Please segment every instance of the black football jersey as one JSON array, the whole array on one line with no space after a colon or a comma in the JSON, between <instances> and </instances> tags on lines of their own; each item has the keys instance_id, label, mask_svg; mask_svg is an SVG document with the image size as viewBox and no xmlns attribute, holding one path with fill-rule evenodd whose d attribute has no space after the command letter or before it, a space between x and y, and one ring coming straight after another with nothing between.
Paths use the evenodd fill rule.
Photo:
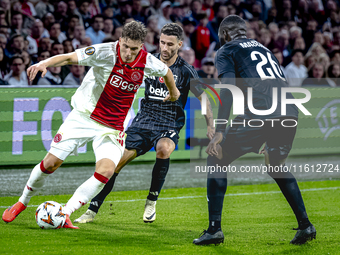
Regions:
<instances>
[{"instance_id":1,"label":"black football jersey","mask_svg":"<svg viewBox=\"0 0 340 255\"><path fill-rule=\"evenodd\" d=\"M242 38L228 42L219 49L215 57L216 68L217 68L219 77L226 76L235 77L235 85L243 91L245 106L244 104L245 113L252 118L261 119L284 117L281 112L281 88L288 86L284 75L276 58L271 51L261 44L253 39ZM273 88L277 88L277 108L271 115L255 115L249 110L247 102L248 100L248 88L251 87L253 92L252 100L254 108L258 110L267 110L271 108L273 103ZM286 109L286 116L298 118L298 110L296 106L292 104L287 104ZM287 93L286 98L292 99L294 98L291 93Z\"/></svg>"},{"instance_id":2,"label":"black football jersey","mask_svg":"<svg viewBox=\"0 0 340 255\"><path fill-rule=\"evenodd\" d=\"M141 106L139 111L133 121L130 127L136 127L146 129L159 130L176 129L178 132L184 126L185 120L185 115L184 110L187 100L189 89L197 98L204 92L200 86L201 85L194 86L190 86L190 83L193 79L198 80L198 76L196 70L183 59L179 55L174 64L169 67L173 74L176 85L181 94L178 100L174 102L169 101L163 102L163 100L169 93L162 77L147 77L145 80L145 96L141 101ZM158 58L160 58L160 53L153 55Z\"/></svg>"}]
</instances>

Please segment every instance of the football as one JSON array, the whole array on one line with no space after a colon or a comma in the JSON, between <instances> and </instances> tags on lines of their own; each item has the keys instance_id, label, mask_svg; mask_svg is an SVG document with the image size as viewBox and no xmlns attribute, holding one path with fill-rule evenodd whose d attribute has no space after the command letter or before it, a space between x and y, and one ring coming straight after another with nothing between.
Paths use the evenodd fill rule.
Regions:
<instances>
[{"instance_id":1,"label":"football","mask_svg":"<svg viewBox=\"0 0 340 255\"><path fill-rule=\"evenodd\" d=\"M59 203L52 201L47 201L43 203L37 208L35 215L36 221L40 228L45 229L57 229L62 228L64 224L66 219L66 215L62 212L62 207Z\"/></svg>"}]
</instances>

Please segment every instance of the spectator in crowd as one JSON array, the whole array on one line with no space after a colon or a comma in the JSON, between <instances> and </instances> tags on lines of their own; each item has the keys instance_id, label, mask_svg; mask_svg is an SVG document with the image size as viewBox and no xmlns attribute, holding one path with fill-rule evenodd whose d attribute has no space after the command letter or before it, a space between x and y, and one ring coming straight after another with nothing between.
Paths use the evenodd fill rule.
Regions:
<instances>
[{"instance_id":1,"label":"spectator in crowd","mask_svg":"<svg viewBox=\"0 0 340 255\"><path fill-rule=\"evenodd\" d=\"M154 15L150 16L147 20L147 29L148 29L154 32L156 37L159 35L160 31L158 28L158 16Z\"/></svg>"},{"instance_id":2,"label":"spectator in crowd","mask_svg":"<svg viewBox=\"0 0 340 255\"><path fill-rule=\"evenodd\" d=\"M56 42L62 43L63 41L67 39L66 35L65 34L61 32L61 28L60 23L54 22L56 23L51 23L48 29L50 35L50 39Z\"/></svg>"},{"instance_id":3,"label":"spectator in crowd","mask_svg":"<svg viewBox=\"0 0 340 255\"><path fill-rule=\"evenodd\" d=\"M228 16L228 9L226 5L221 5L218 7L218 11L216 17L215 17L209 22L207 26L209 28L212 38L213 36L214 41L218 42L219 40L218 35L218 31L220 24L224 18Z\"/></svg>"},{"instance_id":4,"label":"spectator in crowd","mask_svg":"<svg viewBox=\"0 0 340 255\"><path fill-rule=\"evenodd\" d=\"M307 56L306 54L304 64L306 67L308 72L311 69L317 61L317 58L315 56L311 55Z\"/></svg>"},{"instance_id":5,"label":"spectator in crowd","mask_svg":"<svg viewBox=\"0 0 340 255\"><path fill-rule=\"evenodd\" d=\"M146 17L145 17L143 12L143 8L141 4L141 0L133 0L132 3L132 7L131 16L135 19L133 20L139 21L143 23L146 23Z\"/></svg>"},{"instance_id":6,"label":"spectator in crowd","mask_svg":"<svg viewBox=\"0 0 340 255\"><path fill-rule=\"evenodd\" d=\"M62 84L62 80L59 75L61 71L61 67L48 67L45 76L43 77L40 76L40 78L38 81L37 85L60 85Z\"/></svg>"},{"instance_id":7,"label":"spectator in crowd","mask_svg":"<svg viewBox=\"0 0 340 255\"><path fill-rule=\"evenodd\" d=\"M11 57L9 62L10 66L10 72L5 78L9 85L12 85L20 87L25 87L29 85L29 81L26 74L25 69L24 61L22 57L19 55L13 55L15 56Z\"/></svg>"},{"instance_id":8,"label":"spectator in crowd","mask_svg":"<svg viewBox=\"0 0 340 255\"><path fill-rule=\"evenodd\" d=\"M311 46L306 54L306 58L307 57L310 55L312 55L316 57L317 58L319 58L322 53L327 53L320 43L316 42L314 42Z\"/></svg>"},{"instance_id":9,"label":"spectator in crowd","mask_svg":"<svg viewBox=\"0 0 340 255\"><path fill-rule=\"evenodd\" d=\"M90 37L84 37L81 41L81 43L80 48L90 46L93 44Z\"/></svg>"},{"instance_id":10,"label":"spectator in crowd","mask_svg":"<svg viewBox=\"0 0 340 255\"><path fill-rule=\"evenodd\" d=\"M199 77L202 78L210 78L208 79L214 78L214 76L216 69L214 63L214 59L209 57L206 57L202 59L201 63L202 65L201 70L200 70L197 72Z\"/></svg>"},{"instance_id":11,"label":"spectator in crowd","mask_svg":"<svg viewBox=\"0 0 340 255\"><path fill-rule=\"evenodd\" d=\"M91 21L91 15L89 9L89 8L91 1L89 0L80 0L78 3L79 8L78 9L79 13L80 13L82 21L81 23L83 23L86 30L90 25Z\"/></svg>"},{"instance_id":12,"label":"spectator in crowd","mask_svg":"<svg viewBox=\"0 0 340 255\"><path fill-rule=\"evenodd\" d=\"M7 42L7 38L4 34L0 34L0 47L4 50L6 48Z\"/></svg>"},{"instance_id":13,"label":"spectator in crowd","mask_svg":"<svg viewBox=\"0 0 340 255\"><path fill-rule=\"evenodd\" d=\"M59 1L57 4L56 10L54 14L55 16L56 22L60 24L61 31L67 31L68 19L69 19L67 9L68 8L67 4L63 1Z\"/></svg>"},{"instance_id":14,"label":"spectator in crowd","mask_svg":"<svg viewBox=\"0 0 340 255\"><path fill-rule=\"evenodd\" d=\"M8 26L10 22L10 15L11 17L10 13L11 5L10 0L1 0L0 2L0 6L4 12L5 14L5 19Z\"/></svg>"},{"instance_id":15,"label":"spectator in crowd","mask_svg":"<svg viewBox=\"0 0 340 255\"><path fill-rule=\"evenodd\" d=\"M325 87L329 87L331 86L329 81L326 78L325 67L320 62L316 62L309 72L308 73L308 77L303 80L302 85L303 86L316 86L321 87L319 86Z\"/></svg>"},{"instance_id":16,"label":"spectator in crowd","mask_svg":"<svg viewBox=\"0 0 340 255\"><path fill-rule=\"evenodd\" d=\"M162 27L167 24L172 22L170 18L170 16L172 12L171 2L169 1L165 1L161 4L160 8L160 12L161 12L158 18L158 28L160 31Z\"/></svg>"},{"instance_id":17,"label":"spectator in crowd","mask_svg":"<svg viewBox=\"0 0 340 255\"><path fill-rule=\"evenodd\" d=\"M7 47L5 51L6 56L9 58L10 58L14 55L19 54L21 54L25 47L24 38L22 35L18 34L12 36L7 45Z\"/></svg>"},{"instance_id":18,"label":"spectator in crowd","mask_svg":"<svg viewBox=\"0 0 340 255\"><path fill-rule=\"evenodd\" d=\"M77 86L81 85L82 79L83 81L85 69L84 66L76 65L71 65L70 71L71 71L66 77L63 83L63 85L72 85Z\"/></svg>"},{"instance_id":19,"label":"spectator in crowd","mask_svg":"<svg viewBox=\"0 0 340 255\"><path fill-rule=\"evenodd\" d=\"M103 32L105 33L105 37L111 37L113 35L114 27L113 20L110 18L105 18L104 21Z\"/></svg>"},{"instance_id":20,"label":"spectator in crowd","mask_svg":"<svg viewBox=\"0 0 340 255\"><path fill-rule=\"evenodd\" d=\"M70 40L65 40L63 43L64 51L65 55L66 53L70 53L74 51L74 49L72 45L72 41Z\"/></svg>"},{"instance_id":21,"label":"spectator in crowd","mask_svg":"<svg viewBox=\"0 0 340 255\"><path fill-rule=\"evenodd\" d=\"M47 28L51 26L49 25L52 24L56 22L54 15L51 13L47 13L42 19L43 24L45 29L44 34L47 32L48 34L47 38L48 36L49 38L49 34Z\"/></svg>"},{"instance_id":22,"label":"spectator in crowd","mask_svg":"<svg viewBox=\"0 0 340 255\"><path fill-rule=\"evenodd\" d=\"M340 86L340 63L334 63L330 65L327 72L328 74L328 76L333 83L333 86Z\"/></svg>"},{"instance_id":23,"label":"spectator in crowd","mask_svg":"<svg viewBox=\"0 0 340 255\"><path fill-rule=\"evenodd\" d=\"M49 0L40 0L42 1L37 1L39 2L35 5L35 9L38 17L41 19L48 13L54 13L54 7L50 2Z\"/></svg>"},{"instance_id":24,"label":"spectator in crowd","mask_svg":"<svg viewBox=\"0 0 340 255\"><path fill-rule=\"evenodd\" d=\"M86 35L86 33L84 27L81 25L77 25L76 27L75 25L74 33L74 37L72 41L72 45L74 49L78 49L81 43L81 41Z\"/></svg>"},{"instance_id":25,"label":"spectator in crowd","mask_svg":"<svg viewBox=\"0 0 340 255\"><path fill-rule=\"evenodd\" d=\"M186 47L187 48L183 48L183 50L181 52L181 57L192 66L196 69L198 70L200 66L199 63L200 62L196 59L194 50L192 48Z\"/></svg>"},{"instance_id":26,"label":"spectator in crowd","mask_svg":"<svg viewBox=\"0 0 340 255\"><path fill-rule=\"evenodd\" d=\"M333 62L340 63L340 50L335 50L331 52L329 56L330 56L331 62Z\"/></svg>"},{"instance_id":27,"label":"spectator in crowd","mask_svg":"<svg viewBox=\"0 0 340 255\"><path fill-rule=\"evenodd\" d=\"M119 9L115 16L115 22L119 23L119 26L123 26L126 22L126 18L127 19L131 17L132 9L132 7L129 1L119 1L118 3Z\"/></svg>"},{"instance_id":28,"label":"spectator in crowd","mask_svg":"<svg viewBox=\"0 0 340 255\"><path fill-rule=\"evenodd\" d=\"M145 39L144 46L147 52L152 53L156 53L157 49L157 47L154 42L155 33L153 31L149 30L148 31Z\"/></svg>"},{"instance_id":29,"label":"spectator in crowd","mask_svg":"<svg viewBox=\"0 0 340 255\"><path fill-rule=\"evenodd\" d=\"M301 50L293 50L292 55L291 53L292 61L290 64L289 63L285 69L285 73L289 86L298 87L296 86L301 86L301 85L303 81L307 76L307 69L303 64L304 60L303 51Z\"/></svg>"},{"instance_id":30,"label":"spectator in crowd","mask_svg":"<svg viewBox=\"0 0 340 255\"><path fill-rule=\"evenodd\" d=\"M172 22L181 22L185 16L184 10L182 4L178 2L174 2L172 5L172 14L170 16L170 20L171 18Z\"/></svg>"},{"instance_id":31,"label":"spectator in crowd","mask_svg":"<svg viewBox=\"0 0 340 255\"><path fill-rule=\"evenodd\" d=\"M24 35L22 36L27 36L26 32L23 28L23 15L19 12L14 12L12 13L11 22L11 27L10 36L17 34Z\"/></svg>"},{"instance_id":32,"label":"spectator in crowd","mask_svg":"<svg viewBox=\"0 0 340 255\"><path fill-rule=\"evenodd\" d=\"M186 17L188 18L184 18L182 25L183 24L184 37L183 42L183 48L189 47L190 48L192 47L191 38L191 37L195 30L196 25L196 21L191 17Z\"/></svg>"},{"instance_id":33,"label":"spectator in crowd","mask_svg":"<svg viewBox=\"0 0 340 255\"><path fill-rule=\"evenodd\" d=\"M50 38L44 37L46 38L41 38L39 41L39 49L45 51L51 51L52 46L52 42L51 42Z\"/></svg>"},{"instance_id":34,"label":"spectator in crowd","mask_svg":"<svg viewBox=\"0 0 340 255\"><path fill-rule=\"evenodd\" d=\"M329 54L323 53L321 54L320 55L318 59L318 63L319 61L323 66L325 69L326 70L327 70L330 64L330 59L328 55Z\"/></svg>"},{"instance_id":35,"label":"spectator in crowd","mask_svg":"<svg viewBox=\"0 0 340 255\"><path fill-rule=\"evenodd\" d=\"M283 57L282 53L278 48L274 48L272 51L274 55L277 59L280 65L280 68L285 75L285 69L282 65L283 61Z\"/></svg>"},{"instance_id":36,"label":"spectator in crowd","mask_svg":"<svg viewBox=\"0 0 340 255\"><path fill-rule=\"evenodd\" d=\"M194 0L192 1L191 2L191 17L195 19L198 23L197 15L202 13L202 4L201 0Z\"/></svg>"},{"instance_id":37,"label":"spectator in crowd","mask_svg":"<svg viewBox=\"0 0 340 255\"><path fill-rule=\"evenodd\" d=\"M37 14L35 8L33 4L27 0L19 0L19 1L21 4L21 9L22 13L28 16L37 16Z\"/></svg>"},{"instance_id":38,"label":"spectator in crowd","mask_svg":"<svg viewBox=\"0 0 340 255\"><path fill-rule=\"evenodd\" d=\"M207 16L204 12L196 16L199 22L199 24L194 32L191 37L192 47L194 50L196 55L196 59L201 60L205 55L210 45L210 32L208 28L206 27L209 21Z\"/></svg>"},{"instance_id":39,"label":"spectator in crowd","mask_svg":"<svg viewBox=\"0 0 340 255\"><path fill-rule=\"evenodd\" d=\"M8 73L7 62L6 56L5 56L3 48L0 47L0 85L8 85L8 83L9 82L5 81L5 77Z\"/></svg>"},{"instance_id":40,"label":"spectator in crowd","mask_svg":"<svg viewBox=\"0 0 340 255\"><path fill-rule=\"evenodd\" d=\"M43 22L39 19L35 19L35 20L31 29L31 37L37 41L38 42L41 38L45 37L49 37L49 33L47 36L44 36L44 32L45 30Z\"/></svg>"},{"instance_id":41,"label":"spectator in crowd","mask_svg":"<svg viewBox=\"0 0 340 255\"><path fill-rule=\"evenodd\" d=\"M213 0L204 0L203 3L202 7L202 11L206 12L207 16L209 21L212 21L214 19L215 15L213 7L214 7L215 1Z\"/></svg>"},{"instance_id":42,"label":"spectator in crowd","mask_svg":"<svg viewBox=\"0 0 340 255\"><path fill-rule=\"evenodd\" d=\"M32 62L30 54L26 51L24 51L26 50L22 51L21 55L24 61L24 65L26 71L28 67L31 66Z\"/></svg>"},{"instance_id":43,"label":"spectator in crowd","mask_svg":"<svg viewBox=\"0 0 340 255\"><path fill-rule=\"evenodd\" d=\"M79 16L75 15L70 15L68 19L68 28L65 33L67 38L72 40L74 37L74 30L77 25L80 25L79 18Z\"/></svg>"},{"instance_id":44,"label":"spectator in crowd","mask_svg":"<svg viewBox=\"0 0 340 255\"><path fill-rule=\"evenodd\" d=\"M101 13L101 11L98 0L91 0L89 7L89 11L91 15L91 17L95 16Z\"/></svg>"},{"instance_id":45,"label":"spectator in crowd","mask_svg":"<svg viewBox=\"0 0 340 255\"><path fill-rule=\"evenodd\" d=\"M293 50L295 49L299 49L303 51L304 53L306 49L305 39L304 41L303 37L299 37L295 39L293 46Z\"/></svg>"},{"instance_id":46,"label":"spectator in crowd","mask_svg":"<svg viewBox=\"0 0 340 255\"><path fill-rule=\"evenodd\" d=\"M272 24L271 22L268 26L269 33L270 31L272 41L276 41L278 38L279 29L277 24L272 22Z\"/></svg>"},{"instance_id":47,"label":"spectator in crowd","mask_svg":"<svg viewBox=\"0 0 340 255\"><path fill-rule=\"evenodd\" d=\"M72 16L74 15L78 16L79 20L79 24L83 26L84 26L83 22L82 17L78 10L76 1L74 0L68 0L67 3L68 9L67 7L68 16Z\"/></svg>"},{"instance_id":48,"label":"spectator in crowd","mask_svg":"<svg viewBox=\"0 0 340 255\"><path fill-rule=\"evenodd\" d=\"M267 48L271 50L272 48L273 50L274 46L271 38L271 34L269 30L264 28L260 30L260 33L259 42Z\"/></svg>"},{"instance_id":49,"label":"spectator in crowd","mask_svg":"<svg viewBox=\"0 0 340 255\"><path fill-rule=\"evenodd\" d=\"M253 39L257 40L257 36L256 35L255 30L254 30L250 28L251 29L247 29L246 35L248 39Z\"/></svg>"},{"instance_id":50,"label":"spectator in crowd","mask_svg":"<svg viewBox=\"0 0 340 255\"><path fill-rule=\"evenodd\" d=\"M122 35L123 28L122 26L120 27L115 28L114 33L112 37L113 41L115 41L119 39Z\"/></svg>"},{"instance_id":51,"label":"spectator in crowd","mask_svg":"<svg viewBox=\"0 0 340 255\"><path fill-rule=\"evenodd\" d=\"M58 42L54 42L51 47L51 56L59 55L60 54L64 54L65 52L64 53L64 48L63 44Z\"/></svg>"},{"instance_id":52,"label":"spectator in crowd","mask_svg":"<svg viewBox=\"0 0 340 255\"><path fill-rule=\"evenodd\" d=\"M102 15L97 15L92 18L91 26L86 30L86 36L90 37L93 44L97 44L102 43L106 36L104 32L102 30L104 26L104 19Z\"/></svg>"}]
</instances>

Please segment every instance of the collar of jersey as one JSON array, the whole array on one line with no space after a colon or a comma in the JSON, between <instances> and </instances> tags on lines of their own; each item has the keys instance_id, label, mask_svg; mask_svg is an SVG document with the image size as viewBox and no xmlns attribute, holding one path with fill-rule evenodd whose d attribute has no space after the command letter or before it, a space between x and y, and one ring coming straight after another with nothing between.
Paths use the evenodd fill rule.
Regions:
<instances>
[{"instance_id":1,"label":"collar of jersey","mask_svg":"<svg viewBox=\"0 0 340 255\"><path fill-rule=\"evenodd\" d=\"M142 55L141 52L143 49L140 50L136 57L134 61L130 63L126 63L121 59L120 52L120 46L118 41L116 48L116 51L118 56L118 60L121 65L125 66L129 66L131 69L135 67L135 66L139 61Z\"/></svg>"},{"instance_id":2,"label":"collar of jersey","mask_svg":"<svg viewBox=\"0 0 340 255\"><path fill-rule=\"evenodd\" d=\"M180 57L178 54L177 57L175 61L169 68L173 66L177 65L178 61L179 63ZM158 59L162 61L160 58L161 54L160 56L160 53L157 53L153 55L158 58Z\"/></svg>"}]
</instances>

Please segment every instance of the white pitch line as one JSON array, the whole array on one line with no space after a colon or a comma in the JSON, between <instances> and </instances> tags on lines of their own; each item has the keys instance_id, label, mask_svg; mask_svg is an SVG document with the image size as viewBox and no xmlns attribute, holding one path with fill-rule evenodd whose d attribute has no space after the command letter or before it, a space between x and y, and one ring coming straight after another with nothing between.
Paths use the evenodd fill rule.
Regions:
<instances>
[{"instance_id":1,"label":"white pitch line","mask_svg":"<svg viewBox=\"0 0 340 255\"><path fill-rule=\"evenodd\" d=\"M243 193L239 193L227 194L224 196L245 196L254 195L273 194L277 194L282 192L280 191L268 191L264 192L259 192ZM316 191L333 190L340 189L340 187L327 187L325 188L320 188L302 189L299 191L303 192ZM176 197L160 198L157 200L171 200L180 199L199 198L204 198L207 196L183 196L181 197ZM130 200L124 200L108 201L104 201L104 203L115 203L128 202L132 202L145 201L145 199L134 199ZM40 205L28 205L28 207L37 207ZM0 208L7 208L10 206L0 206ZM65 204L60 203L63 205Z\"/></svg>"}]
</instances>

